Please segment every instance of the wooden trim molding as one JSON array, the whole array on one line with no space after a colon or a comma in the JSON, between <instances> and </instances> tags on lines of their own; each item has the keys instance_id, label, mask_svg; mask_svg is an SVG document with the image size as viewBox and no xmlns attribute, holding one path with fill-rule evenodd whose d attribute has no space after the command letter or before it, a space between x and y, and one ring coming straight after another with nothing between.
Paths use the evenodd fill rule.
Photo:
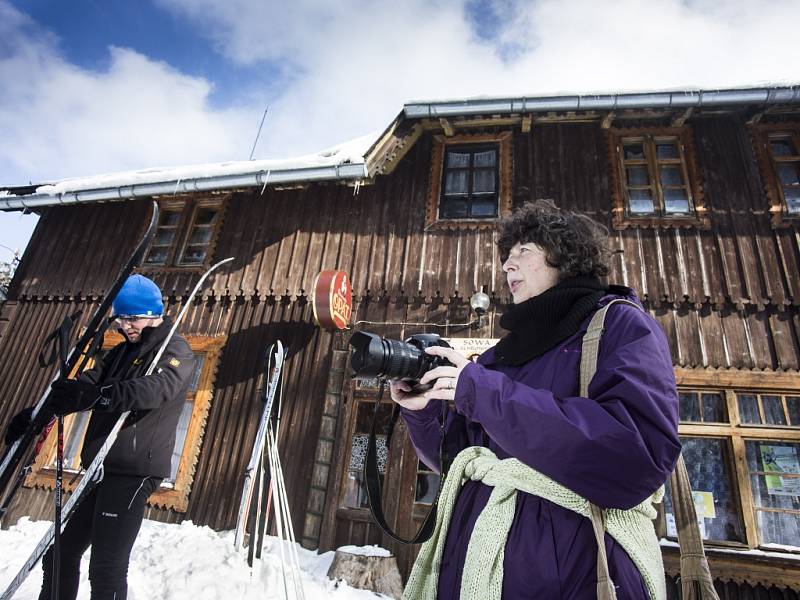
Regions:
<instances>
[{"instance_id":1,"label":"wooden trim molding","mask_svg":"<svg viewBox=\"0 0 800 600\"><path fill-rule=\"evenodd\" d=\"M493 134L463 134L447 136L434 134L426 211L426 229L493 229L500 217L510 214L512 207L512 180L513 164L512 141L513 133L509 131ZM486 219L438 219L438 212L441 190L445 147L451 145L497 143L499 148L498 157L498 217Z\"/></svg>"},{"instance_id":2,"label":"wooden trim molding","mask_svg":"<svg viewBox=\"0 0 800 600\"><path fill-rule=\"evenodd\" d=\"M800 223L800 215L789 215L787 209L779 181L769 148L769 135L776 132L786 133L794 137L796 141L800 140L800 122L787 122L763 124L759 123L747 125L750 134L762 182L763 189L766 195L770 210L771 223L774 228L784 228Z\"/></svg>"},{"instance_id":3,"label":"wooden trim molding","mask_svg":"<svg viewBox=\"0 0 800 600\"><path fill-rule=\"evenodd\" d=\"M705 369L678 368L674 369L677 386L699 386L703 387L716 386L725 388L748 389L755 389L767 391L800 390L800 372L792 371L783 372L779 371L738 370L716 369L711 368Z\"/></svg>"},{"instance_id":4,"label":"wooden trim molding","mask_svg":"<svg viewBox=\"0 0 800 600\"><path fill-rule=\"evenodd\" d=\"M213 395L213 386L222 349L227 339L226 335L212 337L206 336L184 336L194 352L205 354L205 360L193 401L192 416L184 442L183 451L174 484L170 487L160 487L150 497L148 501L149 506L175 510L177 512L186 512L191 489ZM54 428L49 434L24 483L25 487L39 487L50 490L54 489L55 479L55 471L50 467L55 453L56 433ZM108 349L123 341L122 335L116 332L107 332L104 338L103 348ZM80 481L80 477L65 473L64 482L65 491L71 492ZM68 431L74 419L74 415L68 415L65 430Z\"/></svg>"},{"instance_id":5,"label":"wooden trim molding","mask_svg":"<svg viewBox=\"0 0 800 600\"><path fill-rule=\"evenodd\" d=\"M785 587L795 591L800 591L800 556L779 552L724 549L706 546L705 551L707 556L712 577L717 580L754 586L759 585L769 588L774 585L778 588ZM666 545L662 545L662 555L664 562L665 572L672 577L679 576L680 558L679 550L675 544Z\"/></svg>"},{"instance_id":6,"label":"wooden trim molding","mask_svg":"<svg viewBox=\"0 0 800 600\"><path fill-rule=\"evenodd\" d=\"M680 127L613 128L604 129L606 138L608 159L611 173L612 208L612 220L614 229L624 229L630 227L657 228L693 228L710 229L710 219L705 197L691 126L684 125ZM684 172L691 197L690 201L693 207L694 216L633 216L627 213L626 196L623 189L623 173L624 167L620 141L624 137L635 137L637 136L674 136L679 139L685 171Z\"/></svg>"}]
</instances>

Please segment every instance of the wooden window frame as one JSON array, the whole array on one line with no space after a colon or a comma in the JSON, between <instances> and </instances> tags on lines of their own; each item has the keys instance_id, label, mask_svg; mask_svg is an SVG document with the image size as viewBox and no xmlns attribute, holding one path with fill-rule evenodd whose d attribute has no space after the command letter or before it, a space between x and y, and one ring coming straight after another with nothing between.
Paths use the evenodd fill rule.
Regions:
<instances>
[{"instance_id":1,"label":"wooden window frame","mask_svg":"<svg viewBox=\"0 0 800 600\"><path fill-rule=\"evenodd\" d=\"M723 424L717 423L683 422L679 423L679 434L684 437L725 439L730 441L734 456L733 484L737 492L737 503L742 517L746 543L711 540L703 543L712 546L726 546L749 550L776 551L775 546L762 545L757 520L757 511L750 484L750 474L746 460L746 442L752 440L769 440L800 443L800 427L757 424L744 424L740 422L737 394L746 393L765 395L800 396L800 383L796 375L790 373L704 370L676 369L676 379L680 390L691 391L721 391L726 399L729 423ZM800 555L800 539L797 547L781 547L780 551Z\"/></svg>"},{"instance_id":2,"label":"wooden window frame","mask_svg":"<svg viewBox=\"0 0 800 600\"><path fill-rule=\"evenodd\" d=\"M434 134L426 211L426 229L493 229L498 220L512 211L512 131L493 134L464 134L448 136ZM497 158L497 216L485 218L440 219L438 215L444 169L444 161L447 147L460 145L469 146L486 145L495 143L498 149Z\"/></svg>"},{"instance_id":3,"label":"wooden window frame","mask_svg":"<svg viewBox=\"0 0 800 600\"><path fill-rule=\"evenodd\" d=\"M777 164L770 147L770 137L781 133L793 138L796 147L800 152L800 122L787 122L784 123L752 124L748 126L755 153L764 191L768 199L771 223L774 228L784 228L800 223L800 214L789 214L778 172Z\"/></svg>"},{"instance_id":4,"label":"wooden window frame","mask_svg":"<svg viewBox=\"0 0 800 600\"><path fill-rule=\"evenodd\" d=\"M186 512L202 441L213 394L213 387L221 351L227 339L225 335L211 337L205 336L184 336L194 353L201 353L205 355L205 360L194 396L192 416L184 441L184 448L177 471L174 484L168 487L162 484L149 498L148 505L154 507L174 510L180 513ZM56 428L53 427L34 463L31 472L26 478L24 483L25 487L39 487L50 490L55 488L55 469L49 466L54 459L56 446ZM107 332L102 345L103 349L109 349L123 341L123 336L115 332ZM64 489L71 492L82 478L73 471L64 475ZM75 415L69 415L65 420L65 438L68 433ZM77 450L79 456L82 440Z\"/></svg>"},{"instance_id":5,"label":"wooden window frame","mask_svg":"<svg viewBox=\"0 0 800 600\"><path fill-rule=\"evenodd\" d=\"M709 214L700 177L691 126L686 125L679 127L655 128L610 128L606 130L606 135L612 187L612 219L614 229L622 229L630 227L695 227L703 229L710 228ZM689 195L689 203L692 208L692 215L675 215L661 214L640 216L629 212L628 188L626 184L625 163L622 148L624 138L645 138L646 142L654 143L655 138L677 138L683 176ZM648 172L655 194L653 201L659 211L663 211L664 204L656 156L651 151L645 157Z\"/></svg>"},{"instance_id":6,"label":"wooden window frame","mask_svg":"<svg viewBox=\"0 0 800 600\"><path fill-rule=\"evenodd\" d=\"M176 228L176 234L170 247L164 264L153 264L143 263L140 269L145 274L176 272L201 272L208 268L215 251L225 213L228 196L209 196L198 198L162 199L158 200L160 210L164 212L179 212L180 216ZM192 264L181 264L199 211L204 208L217 208L218 216L208 243L206 255L202 263ZM149 254L152 244L147 251L145 258Z\"/></svg>"}]
</instances>

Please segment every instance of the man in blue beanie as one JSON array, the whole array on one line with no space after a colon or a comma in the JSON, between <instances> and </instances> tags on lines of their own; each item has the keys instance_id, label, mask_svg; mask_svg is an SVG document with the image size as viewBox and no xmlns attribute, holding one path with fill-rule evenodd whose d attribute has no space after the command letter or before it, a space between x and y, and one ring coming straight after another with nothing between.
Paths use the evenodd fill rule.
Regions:
<instances>
[{"instance_id":1,"label":"man in blue beanie","mask_svg":"<svg viewBox=\"0 0 800 600\"><path fill-rule=\"evenodd\" d=\"M104 461L104 478L79 505L67 523L62 535L59 575L59 598L73 600L78 592L80 560L87 548L92 547L89 569L92 599L124 600L127 595L127 572L131 551L142 522L147 499L171 473L171 464L177 429L194 369L193 354L185 338L173 334L152 374L144 375L172 328L172 320L163 314L162 292L153 281L139 274L128 277L113 303L113 313L119 328L126 340L113 348L89 370L82 373L75 379L54 381L46 408L56 415L81 411L92 411L83 443L81 461L84 466L90 464L122 412L131 411ZM39 600L51 598L53 558L51 548L43 557L44 578ZM15 441L12 428L15 418L6 433L6 444Z\"/></svg>"}]
</instances>

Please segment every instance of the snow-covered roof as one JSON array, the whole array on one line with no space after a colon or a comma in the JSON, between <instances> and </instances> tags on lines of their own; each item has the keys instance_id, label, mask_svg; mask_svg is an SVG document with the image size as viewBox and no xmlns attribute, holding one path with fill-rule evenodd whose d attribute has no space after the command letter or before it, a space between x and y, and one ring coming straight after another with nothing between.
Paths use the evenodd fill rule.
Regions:
<instances>
[{"instance_id":1,"label":"snow-covered roof","mask_svg":"<svg viewBox=\"0 0 800 600\"><path fill-rule=\"evenodd\" d=\"M125 198L234 188L238 187L275 185L307 181L340 180L358 180L366 177L365 157L380 133L375 132L316 153L293 158L226 162L183 166L153 168L66 179L38 186L33 194L16 194L0 189L0 209L9 209L106 200L117 200Z\"/></svg>"}]
</instances>

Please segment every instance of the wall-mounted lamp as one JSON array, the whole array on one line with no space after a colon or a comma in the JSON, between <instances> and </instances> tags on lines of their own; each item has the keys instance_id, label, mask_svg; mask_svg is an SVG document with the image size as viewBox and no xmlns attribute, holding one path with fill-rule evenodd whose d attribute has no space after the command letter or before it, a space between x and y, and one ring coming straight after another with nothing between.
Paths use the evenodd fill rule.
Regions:
<instances>
[{"instance_id":1,"label":"wall-mounted lamp","mask_svg":"<svg viewBox=\"0 0 800 600\"><path fill-rule=\"evenodd\" d=\"M483 325L483 317L486 313L490 305L491 299L485 292L481 291L472 295L470 299L470 306L477 316L476 328L481 328Z\"/></svg>"}]
</instances>

